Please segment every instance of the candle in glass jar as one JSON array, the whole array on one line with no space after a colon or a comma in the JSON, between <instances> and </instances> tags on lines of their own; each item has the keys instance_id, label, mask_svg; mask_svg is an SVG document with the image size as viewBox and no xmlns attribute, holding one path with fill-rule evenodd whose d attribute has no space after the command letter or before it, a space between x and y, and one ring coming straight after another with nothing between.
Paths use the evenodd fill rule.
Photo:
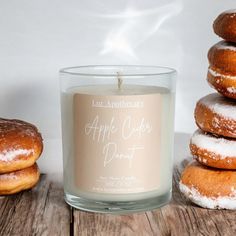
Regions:
<instances>
[{"instance_id":1,"label":"candle in glass jar","mask_svg":"<svg viewBox=\"0 0 236 236\"><path fill-rule=\"evenodd\" d=\"M110 204L121 202L125 204L136 201L144 201L165 195L170 192L172 180L172 157L174 94L169 88L158 86L131 84L127 84L118 77L118 83L114 84L103 84L76 86L70 87L62 92L61 100L62 104L63 149L64 163L64 186L65 192L72 200L74 196L89 202L93 201ZM73 204L80 208L90 210L86 207Z\"/></svg>"}]
</instances>

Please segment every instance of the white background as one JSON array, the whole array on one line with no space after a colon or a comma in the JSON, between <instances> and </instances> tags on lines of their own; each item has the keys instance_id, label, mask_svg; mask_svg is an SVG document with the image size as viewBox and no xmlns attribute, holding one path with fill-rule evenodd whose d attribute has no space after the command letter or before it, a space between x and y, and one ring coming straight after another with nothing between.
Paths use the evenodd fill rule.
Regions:
<instances>
[{"instance_id":1,"label":"white background","mask_svg":"<svg viewBox=\"0 0 236 236\"><path fill-rule=\"evenodd\" d=\"M176 123L175 128L177 132L191 133L195 128L193 112L196 101L201 97L213 91L207 84L206 77L208 64L206 55L210 46L220 40L212 31L212 22L219 13L227 9L236 8L235 0L218 1L214 0L169 0L132 0L83 0L66 1L52 0L48 1L44 0L0 0L0 99L0 117L22 119L36 124L43 135L45 142L44 154L40 161L41 168L44 172L61 170L60 113L59 90L58 70L62 67L91 64L146 64L167 66L177 68L178 74L176 109Z\"/></svg>"}]
</instances>

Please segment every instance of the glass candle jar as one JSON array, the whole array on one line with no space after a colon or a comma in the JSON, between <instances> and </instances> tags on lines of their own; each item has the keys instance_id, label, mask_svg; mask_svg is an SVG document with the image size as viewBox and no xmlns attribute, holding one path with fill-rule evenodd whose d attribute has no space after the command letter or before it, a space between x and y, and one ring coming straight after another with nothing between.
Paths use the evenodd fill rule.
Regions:
<instances>
[{"instance_id":1,"label":"glass candle jar","mask_svg":"<svg viewBox=\"0 0 236 236\"><path fill-rule=\"evenodd\" d=\"M60 69L61 91L62 135L63 149L64 183L65 201L73 207L89 211L98 212L123 213L154 209L167 204L171 197L172 181L173 136L175 84L175 69L152 66L80 66Z\"/></svg>"}]
</instances>

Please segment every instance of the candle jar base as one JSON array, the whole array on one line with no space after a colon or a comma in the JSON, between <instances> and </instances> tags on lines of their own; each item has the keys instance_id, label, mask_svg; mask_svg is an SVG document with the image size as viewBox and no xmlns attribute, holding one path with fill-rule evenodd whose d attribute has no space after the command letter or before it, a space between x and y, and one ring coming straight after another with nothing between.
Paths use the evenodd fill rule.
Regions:
<instances>
[{"instance_id":1,"label":"candle jar base","mask_svg":"<svg viewBox=\"0 0 236 236\"><path fill-rule=\"evenodd\" d=\"M168 192L162 195L147 199L138 200L132 201L99 201L87 199L69 194L70 193L65 193L65 201L71 206L77 209L78 209L90 212L106 213L119 214L126 214L134 212L138 212L152 210L163 206L167 204L171 199L171 191Z\"/></svg>"}]
</instances>

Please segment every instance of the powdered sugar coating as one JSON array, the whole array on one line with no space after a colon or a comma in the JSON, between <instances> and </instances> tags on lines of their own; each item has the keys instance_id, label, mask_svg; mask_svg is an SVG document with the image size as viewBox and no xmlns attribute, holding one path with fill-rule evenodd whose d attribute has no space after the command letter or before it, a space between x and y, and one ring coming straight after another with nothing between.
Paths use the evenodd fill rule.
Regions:
<instances>
[{"instance_id":1,"label":"powdered sugar coating","mask_svg":"<svg viewBox=\"0 0 236 236\"><path fill-rule=\"evenodd\" d=\"M221 95L217 93L213 93L206 96L199 100L199 104L205 106L211 110L215 113L219 114L219 115L224 117L230 119L236 120L236 101L226 98Z\"/></svg>"},{"instance_id":2,"label":"powdered sugar coating","mask_svg":"<svg viewBox=\"0 0 236 236\"><path fill-rule=\"evenodd\" d=\"M191 144L195 145L200 148L203 149L205 149L218 155L223 159L227 157L236 158L236 140L229 140L224 138L216 137L212 135L204 133L201 129L195 131L191 138Z\"/></svg>"},{"instance_id":3,"label":"powdered sugar coating","mask_svg":"<svg viewBox=\"0 0 236 236\"><path fill-rule=\"evenodd\" d=\"M228 79L236 80L236 76L225 75L218 72L217 72L211 68L209 68L208 71L212 76L216 77L220 77Z\"/></svg>"},{"instance_id":4,"label":"powdered sugar coating","mask_svg":"<svg viewBox=\"0 0 236 236\"><path fill-rule=\"evenodd\" d=\"M225 41L220 41L220 42L214 45L214 47L218 49L219 50L225 50L236 51L236 43L229 42Z\"/></svg>"},{"instance_id":5,"label":"powdered sugar coating","mask_svg":"<svg viewBox=\"0 0 236 236\"><path fill-rule=\"evenodd\" d=\"M13 160L17 157L21 155L23 155L27 156L33 153L35 151L32 149L29 150L25 149L17 149L13 150L5 150L1 153L0 154L0 161L8 162Z\"/></svg>"},{"instance_id":6,"label":"powdered sugar coating","mask_svg":"<svg viewBox=\"0 0 236 236\"><path fill-rule=\"evenodd\" d=\"M234 87L228 87L227 90L230 94L231 93L236 94L236 88Z\"/></svg>"},{"instance_id":7,"label":"powdered sugar coating","mask_svg":"<svg viewBox=\"0 0 236 236\"><path fill-rule=\"evenodd\" d=\"M193 185L190 189L189 187L185 185L180 181L179 186L181 192L189 199L196 204L200 206L205 208L216 209L228 209L232 210L236 209L236 196L234 188L230 190L232 190L232 194L229 196L223 196L215 197L209 198L211 197L203 196Z\"/></svg>"},{"instance_id":8,"label":"powdered sugar coating","mask_svg":"<svg viewBox=\"0 0 236 236\"><path fill-rule=\"evenodd\" d=\"M230 10L226 10L226 11L222 13L225 14L223 13L228 14L236 14L236 9L228 9Z\"/></svg>"},{"instance_id":9,"label":"powdered sugar coating","mask_svg":"<svg viewBox=\"0 0 236 236\"><path fill-rule=\"evenodd\" d=\"M8 179L13 180L14 180L18 179L17 175L13 172L14 173L1 174L0 177L0 181L3 180L10 180Z\"/></svg>"},{"instance_id":10,"label":"powdered sugar coating","mask_svg":"<svg viewBox=\"0 0 236 236\"><path fill-rule=\"evenodd\" d=\"M37 133L37 128L31 124L28 123L23 121L17 120L12 120L4 119L0 118L0 137L4 135L3 134L16 131L22 135L23 136L30 136L35 137Z\"/></svg>"}]
</instances>

